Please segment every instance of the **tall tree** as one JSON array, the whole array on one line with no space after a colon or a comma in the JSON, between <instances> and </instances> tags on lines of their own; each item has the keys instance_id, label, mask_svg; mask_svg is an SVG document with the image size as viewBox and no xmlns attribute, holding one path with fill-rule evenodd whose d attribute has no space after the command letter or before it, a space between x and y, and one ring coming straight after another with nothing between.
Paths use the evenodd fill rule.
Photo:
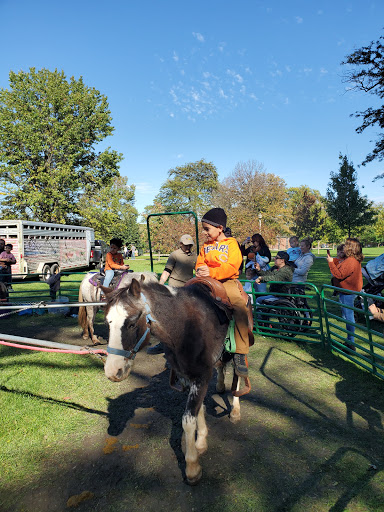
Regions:
<instances>
[{"instance_id":1,"label":"tall tree","mask_svg":"<svg viewBox=\"0 0 384 512\"><path fill-rule=\"evenodd\" d=\"M77 80L72 76L68 82L63 72L32 68L27 72L9 72L10 89L0 89L0 186L3 190L2 215L51 222L75 222L78 214L77 205L79 194L86 188L90 189L106 185L114 177L119 175L118 166L122 156L110 148L98 153L94 145L113 133L112 120L106 97L95 89L85 85L81 77Z\"/></svg>"},{"instance_id":2,"label":"tall tree","mask_svg":"<svg viewBox=\"0 0 384 512\"><path fill-rule=\"evenodd\" d=\"M104 240L108 242L112 237L118 237L128 244L134 243L137 247L140 246L140 239L137 221L138 213L134 205L134 197L135 189L134 185L128 186L126 177L118 177L113 179L110 183L97 189L91 189L81 195L78 204L78 210L81 217L81 223L94 228L96 237Z\"/></svg>"},{"instance_id":3,"label":"tall tree","mask_svg":"<svg viewBox=\"0 0 384 512\"><path fill-rule=\"evenodd\" d=\"M215 205L223 207L228 215L228 222L232 230L232 235L243 239L247 236L261 231L262 236L268 241L274 240L277 235L283 235L289 233L290 211L288 204L288 192L285 181L281 178L271 173L267 173L262 163L253 160L246 162L239 162L232 173L221 183L218 191L214 198Z\"/></svg>"},{"instance_id":4,"label":"tall tree","mask_svg":"<svg viewBox=\"0 0 384 512\"><path fill-rule=\"evenodd\" d=\"M161 186L159 193L155 199L157 203L161 204L164 212L193 210L199 216L205 213L205 210L211 207L212 201L212 195L218 186L218 174L215 166L211 162L206 162L202 160L172 169L168 171L168 178L165 183ZM147 214L151 208L146 208Z\"/></svg>"},{"instance_id":5,"label":"tall tree","mask_svg":"<svg viewBox=\"0 0 384 512\"><path fill-rule=\"evenodd\" d=\"M292 230L299 238L310 237L315 240L319 240L322 238L326 215L325 209L321 195L319 191L311 189L307 186L304 185L299 187L293 187L289 189L290 203L292 210Z\"/></svg>"},{"instance_id":6,"label":"tall tree","mask_svg":"<svg viewBox=\"0 0 384 512\"><path fill-rule=\"evenodd\" d=\"M357 174L352 164L348 160L347 156L339 155L340 167L337 173L331 172L331 178L327 188L326 199L326 208L329 215L338 225L342 230L347 231L349 238L353 229L369 224L372 220L374 216L374 212L372 208L373 203L368 200L366 196L361 196L359 190L357 183Z\"/></svg>"},{"instance_id":7,"label":"tall tree","mask_svg":"<svg viewBox=\"0 0 384 512\"><path fill-rule=\"evenodd\" d=\"M342 64L353 67L353 69L349 68L344 77L345 82L352 84L352 88L361 91L377 96L383 101L384 95L384 36L381 36L378 41L373 41L367 46L361 48L348 55ZM361 134L366 128L378 125L382 131L384 126L384 106L383 104L376 108L371 107L363 111L357 112L353 115L356 117L362 117L363 123L355 130ZM363 165L375 159L380 161L384 159L384 131L379 134L374 149L366 157L362 164ZM384 173L376 176L376 180L384 177Z\"/></svg>"}]
</instances>

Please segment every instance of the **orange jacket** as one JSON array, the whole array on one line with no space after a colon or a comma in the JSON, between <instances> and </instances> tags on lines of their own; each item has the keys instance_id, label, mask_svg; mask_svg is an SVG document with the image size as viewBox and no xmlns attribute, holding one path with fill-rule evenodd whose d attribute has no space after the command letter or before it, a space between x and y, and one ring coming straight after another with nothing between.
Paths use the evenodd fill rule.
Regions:
<instances>
[{"instance_id":1,"label":"orange jacket","mask_svg":"<svg viewBox=\"0 0 384 512\"><path fill-rule=\"evenodd\" d=\"M216 241L204 244L197 259L196 268L197 270L200 266L207 265L209 268L211 278L221 281L225 281L229 279L236 279L239 275L239 268L243 258L237 242L235 238L229 237L220 241Z\"/></svg>"},{"instance_id":2,"label":"orange jacket","mask_svg":"<svg viewBox=\"0 0 384 512\"><path fill-rule=\"evenodd\" d=\"M116 255L112 255L109 251L106 256L105 269L106 270L120 269L120 267L125 264L124 263L123 257L121 253L117 253Z\"/></svg>"},{"instance_id":3,"label":"orange jacket","mask_svg":"<svg viewBox=\"0 0 384 512\"><path fill-rule=\"evenodd\" d=\"M332 274L336 278L335 286L346 289L359 292L363 286L363 281L361 269L361 264L353 257L349 257L344 260L340 261L335 258L332 262L329 262L329 267ZM335 265L335 261L337 262Z\"/></svg>"}]
</instances>

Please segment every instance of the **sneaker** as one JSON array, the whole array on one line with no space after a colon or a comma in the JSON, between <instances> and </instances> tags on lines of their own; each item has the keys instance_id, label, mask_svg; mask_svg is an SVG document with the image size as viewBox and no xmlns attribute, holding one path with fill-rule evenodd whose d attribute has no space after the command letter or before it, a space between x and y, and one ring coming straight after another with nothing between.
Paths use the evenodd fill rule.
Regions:
<instances>
[{"instance_id":1,"label":"sneaker","mask_svg":"<svg viewBox=\"0 0 384 512\"><path fill-rule=\"evenodd\" d=\"M147 354L154 355L164 353L164 348L162 343L161 342L157 344L148 348L147 350Z\"/></svg>"},{"instance_id":2,"label":"sneaker","mask_svg":"<svg viewBox=\"0 0 384 512\"><path fill-rule=\"evenodd\" d=\"M235 353L233 358L235 369L235 373L240 377L248 377L248 364L246 355L242 354L239 354Z\"/></svg>"}]
</instances>

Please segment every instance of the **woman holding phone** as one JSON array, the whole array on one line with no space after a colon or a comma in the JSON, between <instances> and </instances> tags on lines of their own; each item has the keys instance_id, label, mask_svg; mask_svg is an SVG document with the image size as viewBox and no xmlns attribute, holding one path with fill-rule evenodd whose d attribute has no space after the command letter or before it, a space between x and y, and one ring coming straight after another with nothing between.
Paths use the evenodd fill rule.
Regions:
<instances>
[{"instance_id":1,"label":"woman holding phone","mask_svg":"<svg viewBox=\"0 0 384 512\"><path fill-rule=\"evenodd\" d=\"M345 257L342 261L334 259L328 253L327 258L330 270L334 278L334 282L337 287L356 292L360 292L363 286L363 282L361 268L361 263L364 257L362 253L362 247L358 239L354 238L347 238L344 247L344 253ZM354 319L354 314L353 310L348 308L353 307L356 294L349 294L339 293L339 300L342 305L349 307L341 307L342 315L346 322L346 328L348 332L345 346L352 351L356 351L354 344L354 334L355 330Z\"/></svg>"}]
</instances>

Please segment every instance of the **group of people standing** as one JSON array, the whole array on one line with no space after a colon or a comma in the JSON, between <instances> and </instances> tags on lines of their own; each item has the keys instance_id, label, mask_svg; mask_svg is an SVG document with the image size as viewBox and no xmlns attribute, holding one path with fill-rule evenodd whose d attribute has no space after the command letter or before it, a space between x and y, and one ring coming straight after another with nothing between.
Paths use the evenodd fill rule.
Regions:
<instances>
[{"instance_id":1,"label":"group of people standing","mask_svg":"<svg viewBox=\"0 0 384 512\"><path fill-rule=\"evenodd\" d=\"M254 287L257 292L267 293L267 282L274 281L280 281L298 283L305 283L307 279L309 271L315 260L315 257L311 250L312 245L310 240L306 238L300 241L296 236L290 238L290 248L286 251L279 251L274 258L274 265L270 269L270 264L272 260L271 253L263 237L259 234L255 234L250 238L249 236L241 245L241 253L246 257L245 270L246 279L250 281L254 281ZM275 292L286 293L290 285L273 283L270 288L271 293ZM258 302L265 300L266 296L259 296Z\"/></svg>"}]
</instances>

